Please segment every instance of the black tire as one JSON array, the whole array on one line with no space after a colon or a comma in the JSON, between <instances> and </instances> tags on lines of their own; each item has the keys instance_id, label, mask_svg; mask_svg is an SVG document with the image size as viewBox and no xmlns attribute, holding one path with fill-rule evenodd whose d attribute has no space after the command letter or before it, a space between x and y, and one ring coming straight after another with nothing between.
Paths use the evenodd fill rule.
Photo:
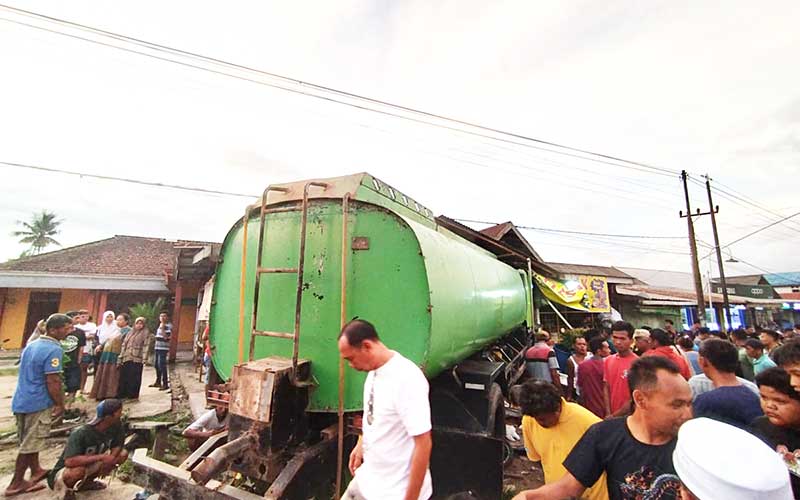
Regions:
<instances>
[{"instance_id":1,"label":"black tire","mask_svg":"<svg viewBox=\"0 0 800 500\"><path fill-rule=\"evenodd\" d=\"M499 384L493 383L490 389L488 397L488 407L489 411L487 420L486 431L488 434L499 439L505 439L505 411L503 394Z\"/></svg>"}]
</instances>

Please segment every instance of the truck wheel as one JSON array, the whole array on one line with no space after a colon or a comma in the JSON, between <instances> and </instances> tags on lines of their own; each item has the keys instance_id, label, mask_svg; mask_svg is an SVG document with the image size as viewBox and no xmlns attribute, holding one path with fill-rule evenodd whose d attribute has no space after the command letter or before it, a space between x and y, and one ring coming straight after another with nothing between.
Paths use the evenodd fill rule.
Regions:
<instances>
[{"instance_id":1,"label":"truck wheel","mask_svg":"<svg viewBox=\"0 0 800 500\"><path fill-rule=\"evenodd\" d=\"M505 440L505 414L504 399L501 388L497 383L493 383L490 389L488 397L488 405L489 411L487 420L486 431L490 436Z\"/></svg>"}]
</instances>

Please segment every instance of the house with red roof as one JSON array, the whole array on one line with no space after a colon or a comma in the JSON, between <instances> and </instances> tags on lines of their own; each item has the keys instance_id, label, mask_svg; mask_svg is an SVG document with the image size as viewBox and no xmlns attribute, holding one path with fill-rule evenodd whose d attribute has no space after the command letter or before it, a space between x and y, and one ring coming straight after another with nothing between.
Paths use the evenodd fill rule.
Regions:
<instances>
[{"instance_id":1,"label":"house with red roof","mask_svg":"<svg viewBox=\"0 0 800 500\"><path fill-rule=\"evenodd\" d=\"M194 334L199 294L214 271L220 244L214 243L119 235L110 238L15 260L0 264L0 341L9 349L22 347L38 321L55 312L85 309L96 319L105 311L127 312L130 306L164 297L173 323L173 357L178 342L191 342Z\"/></svg>"}]
</instances>

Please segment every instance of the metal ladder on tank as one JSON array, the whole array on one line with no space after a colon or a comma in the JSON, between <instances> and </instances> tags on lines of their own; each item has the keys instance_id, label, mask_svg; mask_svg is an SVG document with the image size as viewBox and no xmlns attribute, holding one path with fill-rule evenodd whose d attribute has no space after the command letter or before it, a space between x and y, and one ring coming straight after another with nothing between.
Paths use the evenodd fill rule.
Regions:
<instances>
[{"instance_id":1,"label":"metal ladder on tank","mask_svg":"<svg viewBox=\"0 0 800 500\"><path fill-rule=\"evenodd\" d=\"M310 383L298 380L297 373L299 346L301 335L300 327L301 319L303 283L303 277L307 231L308 201L308 194L311 187L327 188L329 184L316 181L311 181L304 184L301 211L301 222L298 264L296 268L271 268L263 266L264 258L264 247L266 227L265 221L267 213L280 212L286 212L286 208L267 209L267 195L271 192L288 192L287 188L276 186L268 186L265 190L261 199L259 233L255 280L253 298L252 325L248 359L253 362L255 342L257 337L272 337L293 340L291 381L295 385L311 385ZM265 274L287 274L296 272L297 278L294 332L284 332L261 330L256 329L259 309L259 297L261 276Z\"/></svg>"}]
</instances>

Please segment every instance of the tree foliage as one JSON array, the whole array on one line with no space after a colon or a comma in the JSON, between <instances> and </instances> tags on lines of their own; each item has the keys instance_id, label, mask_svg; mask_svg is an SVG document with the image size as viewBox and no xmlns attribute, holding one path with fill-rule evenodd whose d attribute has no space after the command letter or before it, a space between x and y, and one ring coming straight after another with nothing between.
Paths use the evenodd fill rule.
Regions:
<instances>
[{"instance_id":1,"label":"tree foliage","mask_svg":"<svg viewBox=\"0 0 800 500\"><path fill-rule=\"evenodd\" d=\"M17 221L18 225L22 226L23 230L13 231L12 236L21 238L18 243L29 244L30 248L23 253L23 256L38 255L45 248L50 245L61 245L58 241L54 239L54 236L60 233L59 227L63 221L58 219L55 213L44 210L40 213L35 213L29 221Z\"/></svg>"},{"instance_id":2,"label":"tree foliage","mask_svg":"<svg viewBox=\"0 0 800 500\"><path fill-rule=\"evenodd\" d=\"M158 326L158 322L159 314L165 309L166 301L164 297L160 297L156 301L149 303L139 303L133 306L131 306L129 310L132 321L139 317L144 317L147 326L150 332L155 332Z\"/></svg>"}]
</instances>

